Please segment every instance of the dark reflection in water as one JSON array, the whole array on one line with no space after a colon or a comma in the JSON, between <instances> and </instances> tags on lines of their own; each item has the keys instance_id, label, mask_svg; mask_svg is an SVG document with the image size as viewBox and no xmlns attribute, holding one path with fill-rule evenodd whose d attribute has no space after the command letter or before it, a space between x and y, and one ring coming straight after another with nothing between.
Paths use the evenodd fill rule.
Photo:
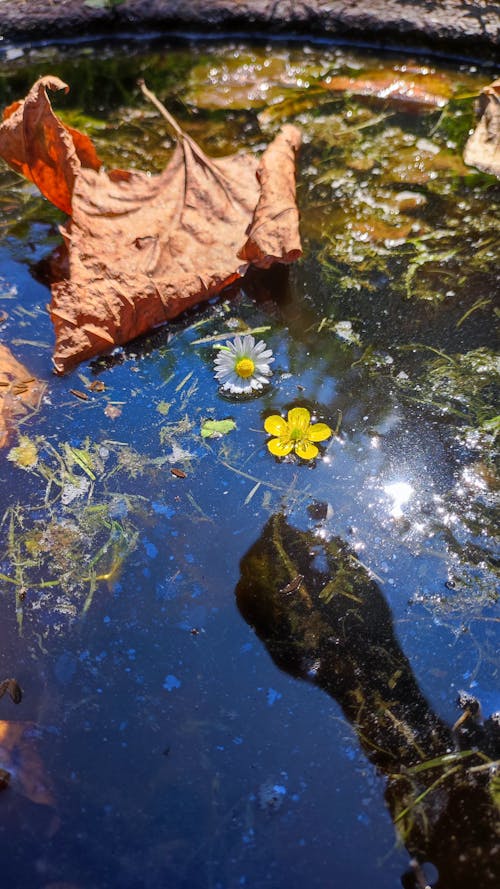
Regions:
<instances>
[{"instance_id":1,"label":"dark reflection in water","mask_svg":"<svg viewBox=\"0 0 500 889\"><path fill-rule=\"evenodd\" d=\"M498 814L489 791L487 762L500 754L500 726L495 717L478 726L471 717L453 732L431 709L420 690L394 632L390 610L381 591L346 544L337 537L325 543L311 533L297 531L278 513L267 522L261 536L241 561L241 577L236 589L238 606L246 621L253 626L278 666L294 676L313 682L337 700L351 723L366 754L387 778L386 798L392 816L409 851L416 861L433 863L438 872L440 889L469 887L472 872L480 887L496 886L500 869ZM422 886L423 875L415 863L415 873L404 877L404 886Z\"/></svg>"}]
</instances>

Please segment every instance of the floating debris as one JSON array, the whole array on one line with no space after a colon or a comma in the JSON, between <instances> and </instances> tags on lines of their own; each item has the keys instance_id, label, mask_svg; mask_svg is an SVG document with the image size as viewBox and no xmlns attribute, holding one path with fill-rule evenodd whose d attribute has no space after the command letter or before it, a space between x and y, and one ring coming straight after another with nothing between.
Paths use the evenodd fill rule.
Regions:
<instances>
[{"instance_id":1,"label":"floating debris","mask_svg":"<svg viewBox=\"0 0 500 889\"><path fill-rule=\"evenodd\" d=\"M182 470L178 468L174 467L173 466L170 470L171 474L175 477L181 479L187 478L187 474Z\"/></svg>"},{"instance_id":2,"label":"floating debris","mask_svg":"<svg viewBox=\"0 0 500 889\"><path fill-rule=\"evenodd\" d=\"M208 419L203 422L201 430L201 434L202 438L219 438L227 434L236 428L236 422L230 418L220 420L214 420Z\"/></svg>"},{"instance_id":3,"label":"floating debris","mask_svg":"<svg viewBox=\"0 0 500 889\"><path fill-rule=\"evenodd\" d=\"M289 595L297 590L298 590L304 579L304 575L298 574L293 580L280 590L280 594L281 593L285 595Z\"/></svg>"},{"instance_id":4,"label":"floating debris","mask_svg":"<svg viewBox=\"0 0 500 889\"><path fill-rule=\"evenodd\" d=\"M7 692L14 704L18 704L22 701L22 690L18 682L15 678L9 678L0 682L0 697L1 699Z\"/></svg>"}]
</instances>

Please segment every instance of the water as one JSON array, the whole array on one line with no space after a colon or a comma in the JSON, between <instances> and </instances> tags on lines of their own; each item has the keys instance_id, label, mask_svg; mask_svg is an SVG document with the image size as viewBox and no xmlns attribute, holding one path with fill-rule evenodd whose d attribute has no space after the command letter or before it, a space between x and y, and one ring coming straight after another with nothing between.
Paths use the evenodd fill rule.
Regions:
<instances>
[{"instance_id":1,"label":"water","mask_svg":"<svg viewBox=\"0 0 500 889\"><path fill-rule=\"evenodd\" d=\"M4 166L1 173L0 309L6 313L1 340L46 387L39 409L24 416L1 455L1 546L3 644L0 677L15 677L24 691L22 703L1 699L0 764L12 775L0 801L3 885L34 889L157 889L328 887L467 886L473 870L481 886L496 885L495 819L498 784L490 764L498 758L498 605L493 434L498 375L494 362L498 184L461 164L461 150L472 121L472 96L490 79L489 71L441 66L425 83L451 96L448 107L424 113L329 92L322 85L330 77L430 66L429 61L377 56L344 48L177 42L6 52L1 67L1 107L23 96L40 73L55 73L72 85L69 97L56 102L66 121L88 132L108 165L160 171L173 145L167 127L134 86L141 75L206 151L219 156L247 146L260 150L284 121L296 122L305 133L297 181L305 259L289 271L258 276L154 333L58 378L51 373L53 334L48 314L47 258L59 242L63 216ZM214 344L236 331L258 328L275 353L273 383L262 396L241 403L221 396L214 381ZM313 463L275 460L267 451L263 420L298 404L337 430ZM470 719L454 730L461 690L481 701L483 724ZM204 419L234 419L237 428L217 440L201 438ZM37 462L23 469L28 448L36 448Z\"/></svg>"}]
</instances>

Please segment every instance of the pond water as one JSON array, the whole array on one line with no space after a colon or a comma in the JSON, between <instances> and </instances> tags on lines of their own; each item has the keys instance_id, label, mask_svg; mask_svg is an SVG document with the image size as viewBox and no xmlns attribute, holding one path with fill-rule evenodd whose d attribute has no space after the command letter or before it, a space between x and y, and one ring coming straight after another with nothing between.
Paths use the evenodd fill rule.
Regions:
<instances>
[{"instance_id":1,"label":"pond water","mask_svg":"<svg viewBox=\"0 0 500 889\"><path fill-rule=\"evenodd\" d=\"M304 258L288 270L263 272L167 326L59 377L52 373L53 332L46 308L50 296L47 260L58 245L64 216L3 164L0 173L0 339L45 387L39 408L23 416L0 456L1 676L15 677L24 693L18 705L6 694L0 702L0 764L11 776L0 798L3 885L23 889L236 889L454 887L498 885L499 726L498 557L495 538L497 397L498 182L464 165L460 156L473 120L473 98L493 77L491 71L399 55L378 56L347 47L177 41L5 49L0 59L0 105L22 98L40 74L57 74L72 88L53 104L66 122L90 135L108 166L160 171L174 147L168 126L135 86L141 76L207 153L218 156L249 147L259 153L284 122L294 122L304 133L297 176ZM214 375L215 349L237 333L256 330L275 354L270 387L253 399L235 400L220 394ZM335 430L314 461L274 458L268 450L264 419L301 406ZM339 76L381 82L416 78L434 98L425 105L334 90ZM235 427L217 439L201 436L204 421L233 419Z\"/></svg>"}]
</instances>

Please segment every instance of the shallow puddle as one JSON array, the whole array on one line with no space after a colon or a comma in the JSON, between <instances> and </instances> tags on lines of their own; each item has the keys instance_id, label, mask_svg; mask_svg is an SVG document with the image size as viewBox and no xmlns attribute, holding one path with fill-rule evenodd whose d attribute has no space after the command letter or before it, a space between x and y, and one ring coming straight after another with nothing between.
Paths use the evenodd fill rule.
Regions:
<instances>
[{"instance_id":1,"label":"shallow puddle","mask_svg":"<svg viewBox=\"0 0 500 889\"><path fill-rule=\"evenodd\" d=\"M490 71L352 49L278 44L177 42L9 50L0 57L1 108L24 96L39 75L54 73L70 84L70 94L53 99L58 115L91 137L107 166L159 172L172 154L172 133L135 86L141 76L207 153L217 156L252 147L258 153L286 121L302 128L298 186L304 258L289 270L264 272L154 333L57 377L52 372L53 333L47 310L50 254L59 244L63 215L3 164L0 173L0 337L33 376L46 382L40 404L25 413L0 456L1 679L14 676L24 692L20 704L11 685L0 701L0 764L11 777L0 798L3 884L21 889L189 889L370 887L456 887L497 885L499 782L494 767L499 751L498 560L495 523L499 364L496 354L499 183L462 162L462 149L473 123L473 97L493 78ZM243 401L221 394L213 374L217 347L249 331L275 352L271 383L261 395ZM300 406L334 431L312 461L271 456L264 420Z\"/></svg>"}]
</instances>

